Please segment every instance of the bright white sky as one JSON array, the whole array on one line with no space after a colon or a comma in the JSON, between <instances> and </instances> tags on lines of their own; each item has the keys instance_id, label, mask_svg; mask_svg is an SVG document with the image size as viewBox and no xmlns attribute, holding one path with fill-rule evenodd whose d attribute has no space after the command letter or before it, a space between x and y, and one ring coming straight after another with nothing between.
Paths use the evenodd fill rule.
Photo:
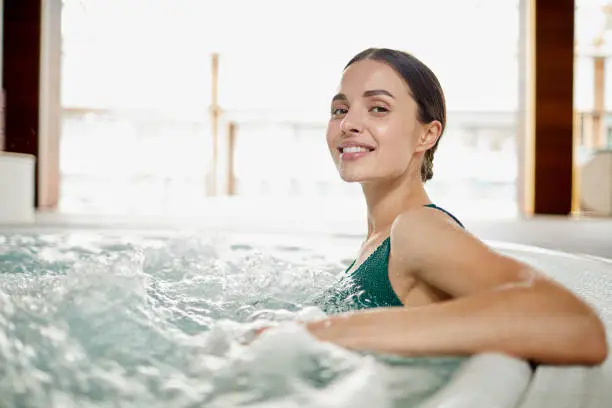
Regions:
<instances>
[{"instance_id":1,"label":"bright white sky","mask_svg":"<svg viewBox=\"0 0 612 408\"><path fill-rule=\"evenodd\" d=\"M384 46L403 49L417 55L437 73L447 94L449 110L513 110L517 103L517 69L515 59L518 34L517 0L470 1L440 0L396 0L377 3L360 0L320 1L244 0L65 0L64 19L64 105L163 107L183 110L208 105L210 89L210 52L221 52L221 103L227 109L283 109L327 112L329 98L333 93L343 66L354 53L370 46Z\"/></svg>"},{"instance_id":2,"label":"bright white sky","mask_svg":"<svg viewBox=\"0 0 612 408\"><path fill-rule=\"evenodd\" d=\"M170 110L199 112L210 102L210 52L221 53L221 105L227 109L257 109L292 110L327 113L328 100L335 88L342 68L352 55L368 46L383 46L403 49L416 55L434 70L445 89L449 110L506 111L517 108L518 82L516 57L518 36L518 0L389 0L377 3L363 0L310 1L260 0L64 0L64 60L63 103L68 106L150 107ZM577 16L577 38L583 43L598 33L604 23L601 7L605 0L580 0ZM588 107L591 98L589 60L579 65L581 89L577 98L578 105Z\"/></svg>"}]
</instances>

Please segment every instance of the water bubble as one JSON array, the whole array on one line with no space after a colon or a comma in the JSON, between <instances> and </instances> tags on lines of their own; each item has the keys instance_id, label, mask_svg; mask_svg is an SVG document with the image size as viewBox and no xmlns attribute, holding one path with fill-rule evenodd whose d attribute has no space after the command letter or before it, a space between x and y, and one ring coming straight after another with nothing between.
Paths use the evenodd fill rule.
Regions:
<instances>
[{"instance_id":1,"label":"water bubble","mask_svg":"<svg viewBox=\"0 0 612 408\"><path fill-rule=\"evenodd\" d=\"M387 363L317 341L297 322L325 318L325 312L311 300L336 282L342 268L336 260L329 259L313 250L285 243L270 244L271 251L253 242L237 241L226 237L194 235L149 238L141 236L63 233L38 235L0 235L0 393L5 406L53 407L184 407L205 406L229 408L247 405L255 407L330 406L326 401L349 402L358 408L377 400L376 407L394 403L383 374ZM432 392L445 381L444 375L431 379L426 388ZM273 328L257 336L254 329L268 325Z\"/></svg>"}]
</instances>

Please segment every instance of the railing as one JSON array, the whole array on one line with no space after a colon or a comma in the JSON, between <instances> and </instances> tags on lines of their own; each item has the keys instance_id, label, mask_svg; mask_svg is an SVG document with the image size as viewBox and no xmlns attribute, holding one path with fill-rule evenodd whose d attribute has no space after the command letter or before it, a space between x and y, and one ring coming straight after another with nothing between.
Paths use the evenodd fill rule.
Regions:
<instances>
[{"instance_id":1,"label":"railing","mask_svg":"<svg viewBox=\"0 0 612 408\"><path fill-rule=\"evenodd\" d=\"M111 201L111 197L123 197L125 201L142 199L162 207L178 200L196 202L207 197L207 172L212 155L210 122L196 118L163 116L159 114L135 111L123 111L63 109L62 164L63 202L80 201L85 205L86 195L94 202ZM254 112L225 112L219 128L217 180L217 195L319 195L350 196L360 192L354 186L341 182L334 167L325 142L326 121L287 113L284 117L264 111ZM512 183L516 174L512 162L514 155L515 114L511 112L449 112L449 125L436 159L436 181L441 185L445 179L456 183L459 178L466 182ZM444 168L456 162L457 153L477 155L480 161L496 156L497 174L474 166L475 160L464 160L462 173Z\"/></svg>"},{"instance_id":2,"label":"railing","mask_svg":"<svg viewBox=\"0 0 612 408\"><path fill-rule=\"evenodd\" d=\"M302 184L303 188L317 194L354 194L357 190L340 181L328 151L325 139L326 123L322 121L316 122L280 121L276 123L246 119L235 118L227 124L226 146L232 146L222 153L228 157L222 170L223 178L220 183L226 188L223 192L229 195L251 194L243 186L264 183L275 175L273 169L283 169L280 174L287 188L300 195L298 184ZM437 154L435 165L435 184L443 188L445 183L455 183L460 180L467 184L500 183L513 184L516 176L516 150L515 145L516 123L516 112L449 112L449 124ZM261 150L257 161L247 153L262 144L274 148ZM476 162L482 163L491 157L495 158L495 166L486 172Z\"/></svg>"},{"instance_id":3,"label":"railing","mask_svg":"<svg viewBox=\"0 0 612 408\"><path fill-rule=\"evenodd\" d=\"M600 112L591 111L587 112L575 112L575 138L576 146L582 148L589 150L594 150L608 148L612 147L612 112Z\"/></svg>"},{"instance_id":4,"label":"railing","mask_svg":"<svg viewBox=\"0 0 612 408\"><path fill-rule=\"evenodd\" d=\"M189 117L170 117L150 112L64 109L62 113L62 136L60 141L61 197L60 207L65 211L87 211L100 212L116 210L134 212L150 209L151 213L165 212L181 207L195 206L203 200L207 185L206 173L211 154L210 123L197 118Z\"/></svg>"},{"instance_id":5,"label":"railing","mask_svg":"<svg viewBox=\"0 0 612 408\"><path fill-rule=\"evenodd\" d=\"M211 123L198 117L170 117L155 112L64 109L61 146L62 204L71 208L94 206L110 207L118 198L125 207L131 201L134 212L146 207L152 212L200 206L210 194L208 181L212 154ZM358 188L339 179L325 143L326 120L316 120L316 115L305 116L287 114L283 117L264 111L254 112L224 112L219 129L216 195L352 196L361 193ZM515 201L515 181L517 173L516 138L516 112L449 112L447 129L435 158L435 177L427 187L441 195L464 196L466 200L494 197L500 201ZM580 111L576 116L576 146L590 148L612 146L612 114L606 114L602 121L604 140L594 140L595 114Z\"/></svg>"}]
</instances>

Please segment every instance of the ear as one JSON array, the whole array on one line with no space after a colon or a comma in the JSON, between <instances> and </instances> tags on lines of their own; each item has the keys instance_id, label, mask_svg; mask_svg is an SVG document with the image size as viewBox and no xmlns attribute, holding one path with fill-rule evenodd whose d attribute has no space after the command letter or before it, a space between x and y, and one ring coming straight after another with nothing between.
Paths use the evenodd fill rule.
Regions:
<instances>
[{"instance_id":1,"label":"ear","mask_svg":"<svg viewBox=\"0 0 612 408\"><path fill-rule=\"evenodd\" d=\"M416 150L418 152L424 152L428 150L434 146L441 135L442 129L441 123L438 121L433 121L428 124L423 126L422 132L419 138L418 144Z\"/></svg>"}]
</instances>

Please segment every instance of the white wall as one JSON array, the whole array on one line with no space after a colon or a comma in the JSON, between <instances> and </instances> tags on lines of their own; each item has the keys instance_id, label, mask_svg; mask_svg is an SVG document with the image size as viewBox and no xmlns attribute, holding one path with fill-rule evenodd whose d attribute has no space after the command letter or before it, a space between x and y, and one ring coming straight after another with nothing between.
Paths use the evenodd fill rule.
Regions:
<instances>
[{"instance_id":1,"label":"white wall","mask_svg":"<svg viewBox=\"0 0 612 408\"><path fill-rule=\"evenodd\" d=\"M34 205L34 168L35 158L31 155L0 152L0 224L17 224L30 223L34 221L35 214Z\"/></svg>"}]
</instances>

